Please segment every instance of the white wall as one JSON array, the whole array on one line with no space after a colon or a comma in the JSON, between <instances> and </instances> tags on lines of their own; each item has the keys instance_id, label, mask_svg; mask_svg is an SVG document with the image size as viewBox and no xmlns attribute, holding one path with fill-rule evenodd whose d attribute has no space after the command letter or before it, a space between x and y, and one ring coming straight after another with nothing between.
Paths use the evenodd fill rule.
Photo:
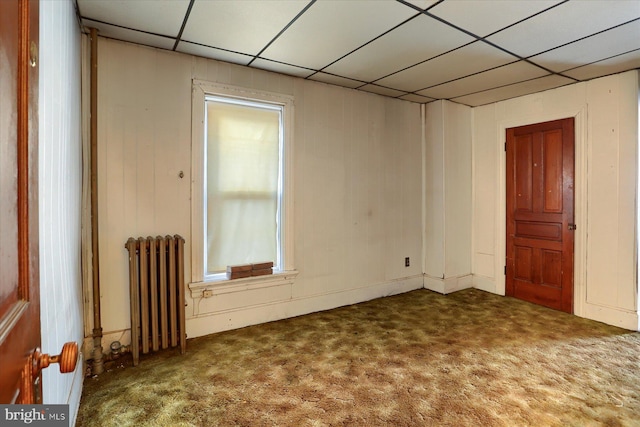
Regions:
<instances>
[{"instance_id":1,"label":"white wall","mask_svg":"<svg viewBox=\"0 0 640 427\"><path fill-rule=\"evenodd\" d=\"M418 104L206 59L99 38L99 175L101 294L105 349L113 339L129 342L128 256L123 246L128 237L178 233L186 238L187 281L190 277L191 237L191 80L196 79L291 95L295 98L294 149L294 193L295 267L299 273L293 284L279 286L276 293L264 288L227 288L213 297L192 299L187 290L187 333L190 337L339 306L422 287L422 244L421 227L422 185L421 118ZM411 267L404 267L404 257L411 257Z\"/></svg>"},{"instance_id":2,"label":"white wall","mask_svg":"<svg viewBox=\"0 0 640 427\"><path fill-rule=\"evenodd\" d=\"M58 354L66 341L74 341L81 344L83 338L82 293L80 262L81 156L80 73L81 38L73 3L69 1L40 1L40 28L39 65L40 69L39 104L40 125L39 130L39 181L41 328L41 340L43 353ZM82 356L74 373L60 374L58 365L53 365L43 371L43 402L51 404L69 404L72 426L79 406L83 377Z\"/></svg>"},{"instance_id":3,"label":"white wall","mask_svg":"<svg viewBox=\"0 0 640 427\"><path fill-rule=\"evenodd\" d=\"M471 225L472 221L471 196L472 192L471 171L472 167L471 152L471 108L447 101L436 101L426 105L425 130L425 259L425 287L441 293L448 293L472 286L471 267Z\"/></svg>"},{"instance_id":4,"label":"white wall","mask_svg":"<svg viewBox=\"0 0 640 427\"><path fill-rule=\"evenodd\" d=\"M637 244L638 118L638 71L624 73L510 100L473 109L473 261L474 286L489 291L504 295L505 221L505 170L504 137L506 128L574 116L576 121L575 182L575 221L578 227L575 237L574 311L577 315L635 330L638 329L637 272Z\"/></svg>"}]
</instances>

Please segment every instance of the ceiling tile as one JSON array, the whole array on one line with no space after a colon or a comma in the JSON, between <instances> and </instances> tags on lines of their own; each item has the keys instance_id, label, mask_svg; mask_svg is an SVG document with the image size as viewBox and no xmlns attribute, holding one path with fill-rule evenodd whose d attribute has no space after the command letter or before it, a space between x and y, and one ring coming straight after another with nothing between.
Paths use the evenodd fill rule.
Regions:
<instances>
[{"instance_id":1,"label":"ceiling tile","mask_svg":"<svg viewBox=\"0 0 640 427\"><path fill-rule=\"evenodd\" d=\"M390 29L417 13L414 9L393 0L366 0L352 1L318 0L260 56L266 58L316 69L320 69L337 59Z\"/></svg>"},{"instance_id":2,"label":"ceiling tile","mask_svg":"<svg viewBox=\"0 0 640 427\"><path fill-rule=\"evenodd\" d=\"M189 0L165 0L161 1L153 0L78 0L78 8L81 16L88 19L97 20L125 27L174 37L178 35L188 8Z\"/></svg>"},{"instance_id":3,"label":"ceiling tile","mask_svg":"<svg viewBox=\"0 0 640 427\"><path fill-rule=\"evenodd\" d=\"M326 68L326 71L336 74L360 79L366 81L373 81L396 71L413 65L473 41L473 38L442 23L425 15L421 15L397 28L330 66Z\"/></svg>"},{"instance_id":4,"label":"ceiling tile","mask_svg":"<svg viewBox=\"0 0 640 427\"><path fill-rule=\"evenodd\" d=\"M181 39L188 41L247 54L256 55L308 4L310 0L269 0L218 1L196 0Z\"/></svg>"},{"instance_id":5,"label":"ceiling tile","mask_svg":"<svg viewBox=\"0 0 640 427\"><path fill-rule=\"evenodd\" d=\"M482 0L484 1L445 1L430 9L429 13L437 16L480 37L484 37L561 2L561 0L527 1Z\"/></svg>"},{"instance_id":6,"label":"ceiling tile","mask_svg":"<svg viewBox=\"0 0 640 427\"><path fill-rule=\"evenodd\" d=\"M382 85L412 92L449 81L453 79L466 76L512 62L515 58L482 42L477 42L456 50L385 78L376 82Z\"/></svg>"},{"instance_id":7,"label":"ceiling tile","mask_svg":"<svg viewBox=\"0 0 640 427\"><path fill-rule=\"evenodd\" d=\"M314 70L311 70L295 66L267 60L262 59L258 58L253 63L252 61L251 66L265 70L277 72L290 75L304 78L312 74Z\"/></svg>"},{"instance_id":8,"label":"ceiling tile","mask_svg":"<svg viewBox=\"0 0 640 427\"><path fill-rule=\"evenodd\" d=\"M437 3L438 0L407 0L407 3L409 3L423 10L428 8L436 3Z\"/></svg>"},{"instance_id":9,"label":"ceiling tile","mask_svg":"<svg viewBox=\"0 0 640 427\"><path fill-rule=\"evenodd\" d=\"M165 49L172 49L175 43L175 39L146 33L97 22L87 19L83 19L83 25L88 28L97 28L99 36L121 40L139 44L149 46Z\"/></svg>"},{"instance_id":10,"label":"ceiling tile","mask_svg":"<svg viewBox=\"0 0 640 427\"><path fill-rule=\"evenodd\" d=\"M516 54L526 57L548 50L634 19L640 16L640 1L632 0L592 0L588 1L569 1L548 11L498 33L488 38L492 42L497 44Z\"/></svg>"},{"instance_id":11,"label":"ceiling tile","mask_svg":"<svg viewBox=\"0 0 640 427\"><path fill-rule=\"evenodd\" d=\"M411 102L425 103L429 102L434 101L434 99L414 94L407 94L402 96L398 97L404 100L413 101Z\"/></svg>"},{"instance_id":12,"label":"ceiling tile","mask_svg":"<svg viewBox=\"0 0 640 427\"><path fill-rule=\"evenodd\" d=\"M534 62L555 71L559 72L570 69L606 58L634 50L640 48L640 19L631 23L617 27L599 34L530 58Z\"/></svg>"},{"instance_id":13,"label":"ceiling tile","mask_svg":"<svg viewBox=\"0 0 640 427\"><path fill-rule=\"evenodd\" d=\"M358 81L337 76L321 72L319 72L309 77L309 80L313 80L331 84L333 84L350 88L354 88L362 86L363 82Z\"/></svg>"},{"instance_id":14,"label":"ceiling tile","mask_svg":"<svg viewBox=\"0 0 640 427\"><path fill-rule=\"evenodd\" d=\"M188 42L182 41L178 44L176 51L190 54L207 58L211 58L243 65L248 64L253 58L253 56L236 53L200 45Z\"/></svg>"},{"instance_id":15,"label":"ceiling tile","mask_svg":"<svg viewBox=\"0 0 640 427\"><path fill-rule=\"evenodd\" d=\"M533 93L555 88L569 84L574 83L573 80L556 75L548 76L499 88L494 89L452 99L452 101L460 103L474 107Z\"/></svg>"},{"instance_id":16,"label":"ceiling tile","mask_svg":"<svg viewBox=\"0 0 640 427\"><path fill-rule=\"evenodd\" d=\"M587 80L598 77L630 70L636 68L640 68L640 49L598 62L563 72L563 74L580 80Z\"/></svg>"},{"instance_id":17,"label":"ceiling tile","mask_svg":"<svg viewBox=\"0 0 640 427\"><path fill-rule=\"evenodd\" d=\"M452 98L477 92L500 86L523 81L549 74L540 68L523 61L510 64L484 72L450 82L417 92L418 94L440 99Z\"/></svg>"},{"instance_id":18,"label":"ceiling tile","mask_svg":"<svg viewBox=\"0 0 640 427\"><path fill-rule=\"evenodd\" d=\"M371 84L368 84L358 89L365 91L378 94L387 96L396 97L403 95L405 92L379 86Z\"/></svg>"}]
</instances>

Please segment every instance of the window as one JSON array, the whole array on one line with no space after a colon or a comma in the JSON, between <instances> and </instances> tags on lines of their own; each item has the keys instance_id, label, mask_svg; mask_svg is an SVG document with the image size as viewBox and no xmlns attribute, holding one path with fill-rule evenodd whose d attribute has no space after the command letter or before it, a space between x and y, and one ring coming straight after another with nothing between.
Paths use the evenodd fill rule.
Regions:
<instances>
[{"instance_id":1,"label":"window","mask_svg":"<svg viewBox=\"0 0 640 427\"><path fill-rule=\"evenodd\" d=\"M193 118L193 173L192 272L194 282L205 282L225 279L226 266L267 261L274 261L274 273L292 270L291 231L291 181L289 176L290 148L290 125L293 106L290 97L194 81Z\"/></svg>"}]
</instances>

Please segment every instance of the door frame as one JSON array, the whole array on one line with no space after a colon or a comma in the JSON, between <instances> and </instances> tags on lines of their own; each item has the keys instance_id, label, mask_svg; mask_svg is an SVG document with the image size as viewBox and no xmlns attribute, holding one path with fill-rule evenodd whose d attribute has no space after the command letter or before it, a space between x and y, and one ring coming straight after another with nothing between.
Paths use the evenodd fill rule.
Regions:
<instances>
[{"instance_id":1,"label":"door frame","mask_svg":"<svg viewBox=\"0 0 640 427\"><path fill-rule=\"evenodd\" d=\"M586 214L587 178L586 174L587 166L588 141L587 134L587 119L588 107L585 103L578 109L567 109L550 112L542 112L530 115L505 119L497 123L497 143L499 174L497 193L496 240L495 268L496 276L496 294L505 295L506 291L506 277L503 273L506 262L506 154L505 147L506 129L574 117L574 220L577 227L574 236L574 261L573 314L584 317L584 309L586 298L586 259L587 219Z\"/></svg>"}]
</instances>

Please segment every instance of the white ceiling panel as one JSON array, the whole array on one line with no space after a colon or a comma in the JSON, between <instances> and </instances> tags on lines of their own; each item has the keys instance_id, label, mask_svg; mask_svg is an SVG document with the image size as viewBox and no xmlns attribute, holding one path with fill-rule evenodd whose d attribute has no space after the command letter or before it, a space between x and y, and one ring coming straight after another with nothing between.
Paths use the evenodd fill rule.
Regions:
<instances>
[{"instance_id":1,"label":"white ceiling panel","mask_svg":"<svg viewBox=\"0 0 640 427\"><path fill-rule=\"evenodd\" d=\"M312 80L332 84L345 87L351 88L355 88L363 85L363 82L358 81L337 76L321 72L319 72L308 78Z\"/></svg>"},{"instance_id":2,"label":"white ceiling panel","mask_svg":"<svg viewBox=\"0 0 640 427\"><path fill-rule=\"evenodd\" d=\"M393 0L366 0L352 1L318 0L261 55L266 58L316 69L320 69L397 25L417 13L414 9Z\"/></svg>"},{"instance_id":3,"label":"white ceiling panel","mask_svg":"<svg viewBox=\"0 0 640 427\"><path fill-rule=\"evenodd\" d=\"M379 86L372 84L368 84L361 87L360 90L378 94L386 96L395 97L402 96L405 92L397 90Z\"/></svg>"},{"instance_id":4,"label":"white ceiling panel","mask_svg":"<svg viewBox=\"0 0 640 427\"><path fill-rule=\"evenodd\" d=\"M309 0L272 0L268 1L254 0L230 1L212 1L196 0L192 9L189 19L182 36L184 40L252 55L256 55L308 4Z\"/></svg>"},{"instance_id":5,"label":"white ceiling panel","mask_svg":"<svg viewBox=\"0 0 640 427\"><path fill-rule=\"evenodd\" d=\"M77 0L80 16L129 28L173 37L177 37L183 22L190 0L164 0L160 2L156 0Z\"/></svg>"},{"instance_id":6,"label":"white ceiling panel","mask_svg":"<svg viewBox=\"0 0 640 427\"><path fill-rule=\"evenodd\" d=\"M298 77L306 77L312 74L314 72L311 70L295 66L267 60L261 59L256 59L252 64L254 67L266 70L290 75Z\"/></svg>"},{"instance_id":7,"label":"white ceiling panel","mask_svg":"<svg viewBox=\"0 0 640 427\"><path fill-rule=\"evenodd\" d=\"M515 63L507 65L488 71L423 90L418 92L418 94L435 98L451 98L469 94L513 83L520 82L550 74L539 67L530 64L524 61L520 61Z\"/></svg>"},{"instance_id":8,"label":"white ceiling panel","mask_svg":"<svg viewBox=\"0 0 640 427\"><path fill-rule=\"evenodd\" d=\"M421 15L400 27L386 34L341 60L326 68L326 71L340 75L353 77L366 81L374 81L400 69L408 67L471 42L473 38L425 15Z\"/></svg>"},{"instance_id":9,"label":"white ceiling panel","mask_svg":"<svg viewBox=\"0 0 640 427\"><path fill-rule=\"evenodd\" d=\"M253 58L253 56L240 54L197 44L181 41L178 45L176 50L179 52L186 53L207 58L211 58L213 57L219 60L245 65L249 63Z\"/></svg>"},{"instance_id":10,"label":"white ceiling panel","mask_svg":"<svg viewBox=\"0 0 640 427\"><path fill-rule=\"evenodd\" d=\"M438 0L407 0L407 3L409 3L423 10L428 8L436 3L437 3Z\"/></svg>"},{"instance_id":11,"label":"white ceiling panel","mask_svg":"<svg viewBox=\"0 0 640 427\"><path fill-rule=\"evenodd\" d=\"M492 68L509 63L515 58L482 42L476 42L469 45L416 66L375 82L382 85L412 92Z\"/></svg>"},{"instance_id":12,"label":"white ceiling panel","mask_svg":"<svg viewBox=\"0 0 640 427\"><path fill-rule=\"evenodd\" d=\"M588 65L576 68L572 70L566 71L562 74L581 80L587 80L601 76L617 73L633 69L640 68L640 49L602 61Z\"/></svg>"},{"instance_id":13,"label":"white ceiling panel","mask_svg":"<svg viewBox=\"0 0 640 427\"><path fill-rule=\"evenodd\" d=\"M554 71L559 72L624 53L640 48L640 20L600 33L596 35L547 52L543 54L529 58L534 62L544 66Z\"/></svg>"},{"instance_id":14,"label":"white ceiling panel","mask_svg":"<svg viewBox=\"0 0 640 427\"><path fill-rule=\"evenodd\" d=\"M440 17L457 26L465 29L478 36L483 37L560 3L562 0L528 1L524 2L497 0L485 0L481 1L445 1L430 9L429 13Z\"/></svg>"},{"instance_id":15,"label":"white ceiling panel","mask_svg":"<svg viewBox=\"0 0 640 427\"><path fill-rule=\"evenodd\" d=\"M87 28L97 28L99 36L126 41L133 43L165 49L172 49L175 43L175 40L171 38L159 36L129 29L92 21L87 19L83 19L83 25Z\"/></svg>"},{"instance_id":16,"label":"white ceiling panel","mask_svg":"<svg viewBox=\"0 0 640 427\"><path fill-rule=\"evenodd\" d=\"M470 105L478 105L571 83L638 68L640 60L640 0L275 0L77 0L78 12L84 27L97 27L100 36L171 50L237 64L417 102L429 102L433 99L450 99ZM487 37L485 42L475 37Z\"/></svg>"},{"instance_id":17,"label":"white ceiling panel","mask_svg":"<svg viewBox=\"0 0 640 427\"><path fill-rule=\"evenodd\" d=\"M526 57L537 54L564 44L640 17L640 1L632 0L590 0L588 1L570 1L554 8L550 11L546 12L491 36L488 40L501 46L516 54Z\"/></svg>"},{"instance_id":18,"label":"white ceiling panel","mask_svg":"<svg viewBox=\"0 0 640 427\"><path fill-rule=\"evenodd\" d=\"M573 83L573 80L556 75L552 75L503 87L497 88L474 94L452 99L453 101L472 106L477 106L500 101L524 95L555 88Z\"/></svg>"}]
</instances>

